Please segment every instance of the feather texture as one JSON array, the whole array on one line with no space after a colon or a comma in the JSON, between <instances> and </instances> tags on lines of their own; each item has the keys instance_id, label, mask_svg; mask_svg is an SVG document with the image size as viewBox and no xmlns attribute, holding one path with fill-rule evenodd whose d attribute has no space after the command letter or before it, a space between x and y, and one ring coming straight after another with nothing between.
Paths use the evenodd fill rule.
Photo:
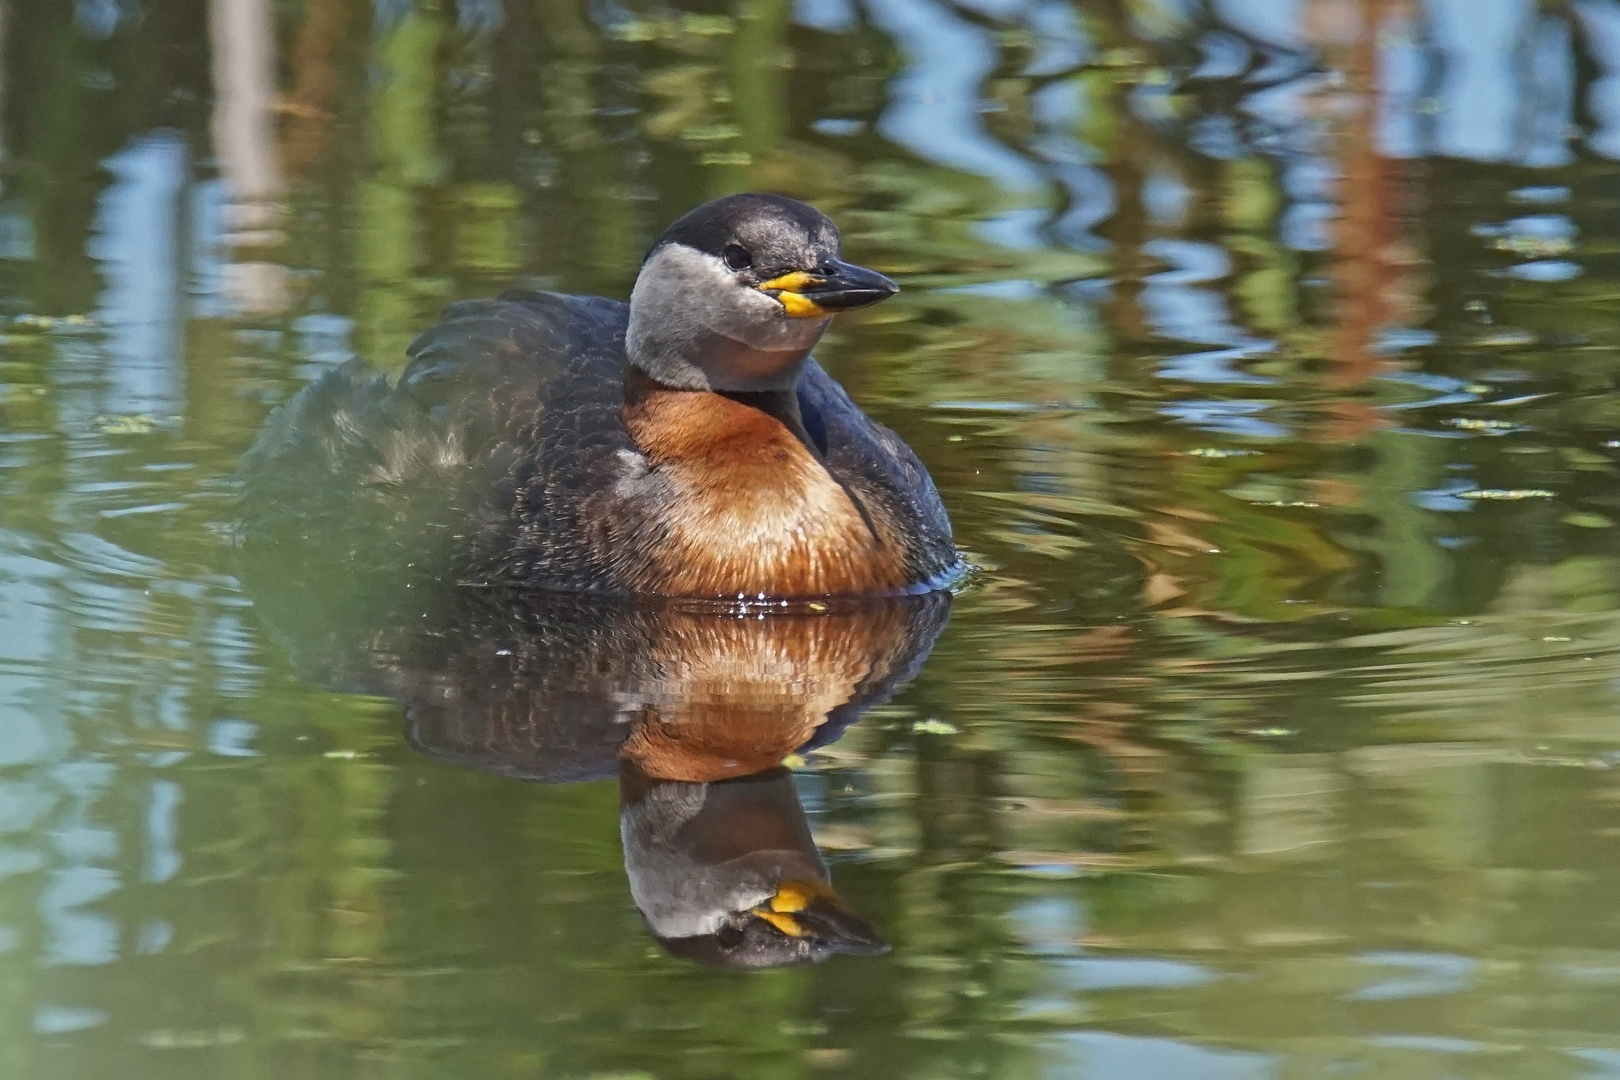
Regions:
<instances>
[{"instance_id":1,"label":"feather texture","mask_svg":"<svg viewBox=\"0 0 1620 1080\"><path fill-rule=\"evenodd\" d=\"M868 419L820 367L810 362L784 408L709 391L639 390L624 353L628 307L614 301L549 293L514 293L492 300L458 303L410 346L410 362L393 384L351 363L322 377L273 414L241 465L245 543L273 548L289 558L349 559L376 567L413 566L482 584L613 594L793 596L905 591L934 585L958 564L948 520L927 471L895 434Z\"/></svg>"}]
</instances>

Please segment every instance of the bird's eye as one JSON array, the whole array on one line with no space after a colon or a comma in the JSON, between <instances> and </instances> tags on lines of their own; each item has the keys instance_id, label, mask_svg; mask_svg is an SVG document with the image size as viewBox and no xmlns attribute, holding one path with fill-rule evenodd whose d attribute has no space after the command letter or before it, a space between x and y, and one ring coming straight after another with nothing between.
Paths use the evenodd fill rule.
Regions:
<instances>
[{"instance_id":1,"label":"bird's eye","mask_svg":"<svg viewBox=\"0 0 1620 1080\"><path fill-rule=\"evenodd\" d=\"M732 244L726 247L723 253L724 260L728 268L734 271L739 271L751 267L753 263L751 254L740 245Z\"/></svg>"},{"instance_id":2,"label":"bird's eye","mask_svg":"<svg viewBox=\"0 0 1620 1080\"><path fill-rule=\"evenodd\" d=\"M728 951L737 947L744 940L745 934L741 928L731 924L720 927L716 934L717 943L724 949Z\"/></svg>"}]
</instances>

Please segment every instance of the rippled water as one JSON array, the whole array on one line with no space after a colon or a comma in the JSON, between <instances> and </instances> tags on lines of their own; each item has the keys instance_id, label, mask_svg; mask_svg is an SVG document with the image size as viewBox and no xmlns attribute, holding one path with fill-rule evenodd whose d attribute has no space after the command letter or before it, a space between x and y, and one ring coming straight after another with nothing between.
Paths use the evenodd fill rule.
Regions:
<instances>
[{"instance_id":1,"label":"rippled water","mask_svg":"<svg viewBox=\"0 0 1620 1080\"><path fill-rule=\"evenodd\" d=\"M1620 7L1607 0L1068 4L1046 0L743 0L733 10L550 0L0 0L0 1074L31 1077L1620 1077ZM936 626L845 630L835 612L802 640L638 628L600 654L552 624L455 623L440 645L333 635L328 646L274 620L276 582L247 588L234 548L232 473L267 411L317 373L359 355L384 368L446 301L520 285L624 295L645 246L672 217L706 196L769 187L816 201L843 225L848 253L902 281L897 298L834 332L823 363L917 449L941 485L961 543L985 569L953 605L916 681L893 696L858 659L881 652L893 677ZM536 728L423 727L432 694L585 693L512 672L629 672L589 701L703 719L738 705L751 733L745 772L789 751L792 785L764 773L756 805L788 833L801 809L841 896L893 950L748 974L712 970L660 949L637 906L621 842L620 772L653 758L586 740L559 757ZM662 647L705 660L675 684ZM677 794L715 778L653 775ZM650 797L627 779L626 820Z\"/></svg>"}]
</instances>

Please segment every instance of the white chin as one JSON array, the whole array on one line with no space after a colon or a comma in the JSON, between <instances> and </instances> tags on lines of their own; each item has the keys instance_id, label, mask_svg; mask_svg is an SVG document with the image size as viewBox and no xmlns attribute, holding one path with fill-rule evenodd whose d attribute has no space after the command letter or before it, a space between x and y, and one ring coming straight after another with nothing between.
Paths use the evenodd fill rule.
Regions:
<instances>
[{"instance_id":1,"label":"white chin","mask_svg":"<svg viewBox=\"0 0 1620 1080\"><path fill-rule=\"evenodd\" d=\"M732 317L718 319L709 327L714 331L757 350L779 352L804 351L815 345L830 323L830 316L817 318L790 318L779 302L762 294L755 294L770 307L756 312L754 304L741 305Z\"/></svg>"}]
</instances>

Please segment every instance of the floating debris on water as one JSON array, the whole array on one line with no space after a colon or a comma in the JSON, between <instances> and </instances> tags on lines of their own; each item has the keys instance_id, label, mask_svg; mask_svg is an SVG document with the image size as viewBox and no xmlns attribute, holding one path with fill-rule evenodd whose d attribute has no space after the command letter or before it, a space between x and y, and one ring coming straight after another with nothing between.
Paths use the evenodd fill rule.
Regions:
<instances>
[{"instance_id":1,"label":"floating debris on water","mask_svg":"<svg viewBox=\"0 0 1620 1080\"><path fill-rule=\"evenodd\" d=\"M101 434L113 435L142 435L150 433L159 426L159 421L150 415L138 414L122 416L97 416L92 423Z\"/></svg>"},{"instance_id":2,"label":"floating debris on water","mask_svg":"<svg viewBox=\"0 0 1620 1080\"><path fill-rule=\"evenodd\" d=\"M1486 501L1514 501L1537 498L1553 498L1555 494L1551 490L1525 488L1527 489L1475 489L1456 492L1454 497L1467 500Z\"/></svg>"},{"instance_id":3,"label":"floating debris on water","mask_svg":"<svg viewBox=\"0 0 1620 1080\"><path fill-rule=\"evenodd\" d=\"M81 314L74 314L63 316L51 316L31 314L20 314L10 319L10 326L17 331L48 332L65 329L82 329L93 325L94 321L91 317Z\"/></svg>"},{"instance_id":4,"label":"floating debris on water","mask_svg":"<svg viewBox=\"0 0 1620 1080\"><path fill-rule=\"evenodd\" d=\"M1212 459L1220 459L1259 456L1260 451L1251 449L1235 449L1208 447L1202 447L1189 450L1185 452L1187 456Z\"/></svg>"},{"instance_id":5,"label":"floating debris on water","mask_svg":"<svg viewBox=\"0 0 1620 1080\"><path fill-rule=\"evenodd\" d=\"M245 1040L246 1034L241 1028L230 1026L214 1029L156 1029L142 1034L136 1039L141 1046L154 1050L190 1050L222 1047L235 1045Z\"/></svg>"},{"instance_id":6,"label":"floating debris on water","mask_svg":"<svg viewBox=\"0 0 1620 1080\"><path fill-rule=\"evenodd\" d=\"M1610 519L1602 515L1591 512L1578 511L1565 515L1560 519L1563 523L1582 528L1607 528L1612 527L1613 523Z\"/></svg>"},{"instance_id":7,"label":"floating debris on water","mask_svg":"<svg viewBox=\"0 0 1620 1080\"><path fill-rule=\"evenodd\" d=\"M679 18L629 19L610 28L608 32L611 37L624 42L646 42L667 41L683 38L719 37L734 34L736 27L735 20L728 16L687 14Z\"/></svg>"},{"instance_id":8,"label":"floating debris on water","mask_svg":"<svg viewBox=\"0 0 1620 1080\"><path fill-rule=\"evenodd\" d=\"M1540 259L1569 253L1575 247L1571 238L1554 236L1544 237L1517 235L1498 238L1491 246L1496 250L1528 258Z\"/></svg>"},{"instance_id":9,"label":"floating debris on water","mask_svg":"<svg viewBox=\"0 0 1620 1080\"><path fill-rule=\"evenodd\" d=\"M1459 417L1444 421L1447 425L1463 431L1479 432L1493 434L1500 434L1520 430L1520 425L1510 421Z\"/></svg>"},{"instance_id":10,"label":"floating debris on water","mask_svg":"<svg viewBox=\"0 0 1620 1080\"><path fill-rule=\"evenodd\" d=\"M960 733L960 729L949 723L933 718L928 718L914 723L911 729L914 734L939 735L952 735Z\"/></svg>"}]
</instances>

